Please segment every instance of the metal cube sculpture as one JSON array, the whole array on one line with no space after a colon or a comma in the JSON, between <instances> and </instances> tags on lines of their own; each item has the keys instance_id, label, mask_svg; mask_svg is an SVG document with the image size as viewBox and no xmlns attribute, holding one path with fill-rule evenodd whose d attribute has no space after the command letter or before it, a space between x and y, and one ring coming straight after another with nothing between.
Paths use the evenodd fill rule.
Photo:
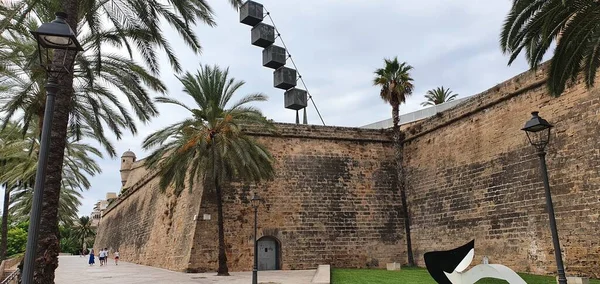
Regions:
<instances>
[{"instance_id":1,"label":"metal cube sculpture","mask_svg":"<svg viewBox=\"0 0 600 284\"><path fill-rule=\"evenodd\" d=\"M277 69L285 65L286 61L286 49L275 45L271 45L263 50L262 54L263 62L263 66L268 68Z\"/></svg>"},{"instance_id":2,"label":"metal cube sculpture","mask_svg":"<svg viewBox=\"0 0 600 284\"><path fill-rule=\"evenodd\" d=\"M262 4L252 1L246 1L240 8L240 22L251 26L255 26L263 21L264 13Z\"/></svg>"},{"instance_id":3,"label":"metal cube sculpture","mask_svg":"<svg viewBox=\"0 0 600 284\"><path fill-rule=\"evenodd\" d=\"M307 95L307 91L295 88L293 88L285 92L284 96L284 100L285 108L295 110L299 110L304 108L307 107L307 101L308 97Z\"/></svg>"},{"instance_id":4,"label":"metal cube sculpture","mask_svg":"<svg viewBox=\"0 0 600 284\"><path fill-rule=\"evenodd\" d=\"M251 31L251 42L253 45L265 48L273 44L275 40L275 31L274 27L263 23L258 23Z\"/></svg>"},{"instance_id":5,"label":"metal cube sculpture","mask_svg":"<svg viewBox=\"0 0 600 284\"><path fill-rule=\"evenodd\" d=\"M296 78L296 70L294 69L289 68L285 67L281 67L274 71L274 87L281 89L287 90L296 86L297 79Z\"/></svg>"}]
</instances>

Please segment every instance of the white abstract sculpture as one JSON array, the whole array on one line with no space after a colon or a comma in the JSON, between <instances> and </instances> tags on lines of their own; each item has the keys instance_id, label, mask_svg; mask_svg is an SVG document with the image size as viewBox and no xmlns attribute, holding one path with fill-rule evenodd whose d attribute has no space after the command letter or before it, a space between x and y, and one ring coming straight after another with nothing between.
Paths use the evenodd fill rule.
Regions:
<instances>
[{"instance_id":1,"label":"white abstract sculpture","mask_svg":"<svg viewBox=\"0 0 600 284\"><path fill-rule=\"evenodd\" d=\"M454 284L472 284L483 278L495 278L504 280L511 284L527 284L521 277L508 267L498 264L480 264L463 273L463 272L470 264L474 256L474 249L471 249L467 255L459 264L452 273L443 272L449 280Z\"/></svg>"},{"instance_id":2,"label":"white abstract sculpture","mask_svg":"<svg viewBox=\"0 0 600 284\"><path fill-rule=\"evenodd\" d=\"M424 256L427 268L431 276L440 284L473 284L483 278L493 278L505 280L510 284L527 284L521 277L508 267L498 264L488 264L488 260L486 256L482 263L465 272L471 263L474 257L474 240L467 244L453 250L445 251L428 252Z\"/></svg>"}]
</instances>

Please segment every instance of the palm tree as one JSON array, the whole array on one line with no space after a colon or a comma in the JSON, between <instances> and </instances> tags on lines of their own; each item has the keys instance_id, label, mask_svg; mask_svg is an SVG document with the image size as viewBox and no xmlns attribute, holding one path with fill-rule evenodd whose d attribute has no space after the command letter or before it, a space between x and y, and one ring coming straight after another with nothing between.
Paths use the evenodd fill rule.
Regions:
<instances>
[{"instance_id":1,"label":"palm tree","mask_svg":"<svg viewBox=\"0 0 600 284\"><path fill-rule=\"evenodd\" d=\"M399 105L405 102L408 95L412 94L414 87L412 83L412 79L409 72L413 67L404 62L400 64L396 56L393 60L388 59L384 59L385 67L375 71L374 85L381 87L380 95L383 100L392 106L393 129L396 167L398 174L398 183L400 187L401 199L404 215L407 244L408 262L409 266L414 266L414 259L412 251L410 232L410 219L409 219L404 181L404 177L402 163L400 128L399 127Z\"/></svg>"},{"instance_id":2,"label":"palm tree","mask_svg":"<svg viewBox=\"0 0 600 284\"><path fill-rule=\"evenodd\" d=\"M552 0L544 1L522 0L515 0L511 9L505 20L500 37L500 44L503 52L510 54L509 65L515 60L524 48L526 58L531 68L535 70L554 41L558 41L548 71L548 78L547 85L552 96L560 96L565 88L567 81L575 79L582 70L587 87L590 88L594 85L596 73L600 64L600 41L597 40L600 35L600 6L596 0Z\"/></svg>"},{"instance_id":3,"label":"palm tree","mask_svg":"<svg viewBox=\"0 0 600 284\"><path fill-rule=\"evenodd\" d=\"M12 189L21 184L14 184L7 181L5 176L15 159L8 157L2 153L5 148L16 140L20 138L20 130L12 123L5 128L0 130L0 187L4 188L4 194L1 227L0 229L1 233L0 250L0 261L5 259L7 250L7 243L8 221L9 214L10 194Z\"/></svg>"},{"instance_id":4,"label":"palm tree","mask_svg":"<svg viewBox=\"0 0 600 284\"><path fill-rule=\"evenodd\" d=\"M264 101L268 99L262 94L253 94L245 96L235 103L230 104L231 97L245 83L228 77L228 69L223 71L217 67L204 66L195 74L187 72L180 80L184 87L184 92L192 98L196 105L194 109L176 100L163 97L157 99L158 102L178 105L190 112L192 117L159 130L146 138L143 143L143 149L156 148L146 160L146 166L158 169L161 178L159 184L161 191L174 187L174 193L178 196L187 186L190 191L196 182L200 181L215 191L218 214L219 263L218 275L229 275L225 250L223 215L222 186L232 181L257 182L274 177L273 158L266 148L242 131L247 126L271 131L275 128L262 114L258 109L246 105L253 102Z\"/></svg>"},{"instance_id":5,"label":"palm tree","mask_svg":"<svg viewBox=\"0 0 600 284\"><path fill-rule=\"evenodd\" d=\"M93 228L92 227L92 223L89 217L90 216L82 216L78 218L76 223L73 228L74 229L73 234L77 239L81 240L81 248L83 252L83 250L85 246L85 242L88 237L96 236Z\"/></svg>"},{"instance_id":6,"label":"palm tree","mask_svg":"<svg viewBox=\"0 0 600 284\"><path fill-rule=\"evenodd\" d=\"M438 87L434 89L427 91L426 96L425 94L426 101L421 104L423 106L437 105L440 104L447 102L452 101L459 95L457 94L452 94L452 92L448 87L447 89L442 86L443 87Z\"/></svg>"},{"instance_id":7,"label":"palm tree","mask_svg":"<svg viewBox=\"0 0 600 284\"><path fill-rule=\"evenodd\" d=\"M98 141L111 157L117 156L114 147L106 137L103 123L119 140L122 135L122 129L127 128L133 133L137 132L135 121L127 109L123 107L113 90L119 90L127 97L137 116L143 121L147 121L158 113L145 86L155 92L164 93L167 89L158 78L150 74L132 60L113 54L101 55L99 59L87 54L82 54L77 57L75 65L80 72L75 73L74 98L71 106L69 130L79 136L88 136ZM0 111L7 113L0 120L3 126L16 116L23 125L23 133L37 120L37 129L42 130L45 102L45 92L44 88L46 77L40 69L38 59L35 55L37 44L31 37L15 33L8 33L0 38L0 60L6 68L0 68L0 75L3 79L0 83L0 89L6 90L0 94ZM82 43L85 48L91 48L94 43L89 37L84 37Z\"/></svg>"},{"instance_id":8,"label":"palm tree","mask_svg":"<svg viewBox=\"0 0 600 284\"><path fill-rule=\"evenodd\" d=\"M171 0L166 2L158 0L105 1L85 0L69 0L33 1L21 0L12 2L0 10L0 35L9 29L24 31L22 22L32 15L42 15L41 21L49 21L52 13L59 9L71 16L66 21L74 31L88 30L95 43L92 50L87 50L98 58L107 51L102 45L104 38L107 44L126 49L132 58L134 48L154 74L158 73L159 67L156 52L159 48L165 51L173 69L178 73L181 69L177 57L166 38L161 24L164 20L173 27L194 52L200 52L200 44L192 27L199 21L214 26L213 14L209 5L204 1ZM47 174L40 226L40 242L36 253L37 257L35 283L51 283L54 278L54 272L58 264L59 244L55 236L59 235L56 210L60 194L62 169L66 139L68 128L72 102L75 96L73 90L74 82L72 72L59 80L59 91L61 95L56 97L54 118L51 129L51 136L60 139L52 139L48 156ZM56 51L53 58L54 63L62 65L65 51ZM143 122L145 109L140 109L135 112ZM228 0L236 8L241 4L241 0ZM101 65L97 64L97 71L101 69ZM130 101L138 99L131 97ZM109 120L104 122L111 124Z\"/></svg>"},{"instance_id":9,"label":"palm tree","mask_svg":"<svg viewBox=\"0 0 600 284\"><path fill-rule=\"evenodd\" d=\"M7 226L7 218L9 214L17 220L28 220L33 196L33 186L35 175L39 148L38 131L31 128L23 135L23 128L18 124L9 122L6 128L0 130L0 156L4 162L0 172L0 178L5 184L5 191L2 230L3 235ZM90 183L86 175L92 176L102 171L91 155L102 157L101 151L87 144L76 142L75 134L70 134L66 150L67 156L65 161L61 194L58 209L58 218L60 223L70 224L76 215L77 209L81 204L80 200L82 197L79 191L90 188ZM0 246L0 251L5 251L3 246ZM90 132L84 128L85 132Z\"/></svg>"},{"instance_id":10,"label":"palm tree","mask_svg":"<svg viewBox=\"0 0 600 284\"><path fill-rule=\"evenodd\" d=\"M78 207L81 206L81 202L82 196L79 189L73 188L67 183L63 181L63 187L61 188L58 212L58 222L62 225L72 225L77 216ZM22 186L15 188L11 196L10 211L12 217L19 222L28 221L33 200L33 186Z\"/></svg>"}]
</instances>

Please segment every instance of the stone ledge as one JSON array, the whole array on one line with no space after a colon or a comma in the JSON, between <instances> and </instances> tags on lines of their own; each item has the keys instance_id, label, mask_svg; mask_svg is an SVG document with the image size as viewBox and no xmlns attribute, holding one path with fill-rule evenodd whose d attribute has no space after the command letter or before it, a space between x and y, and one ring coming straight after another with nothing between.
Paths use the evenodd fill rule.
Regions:
<instances>
[{"instance_id":1,"label":"stone ledge","mask_svg":"<svg viewBox=\"0 0 600 284\"><path fill-rule=\"evenodd\" d=\"M331 279L331 266L329 265L319 265L315 274L312 279L311 283L320 284L330 284L331 282L330 277Z\"/></svg>"},{"instance_id":2,"label":"stone ledge","mask_svg":"<svg viewBox=\"0 0 600 284\"><path fill-rule=\"evenodd\" d=\"M389 271L397 271L401 270L401 264L399 263L393 262L395 263L387 263L386 265L386 269Z\"/></svg>"},{"instance_id":3,"label":"stone ledge","mask_svg":"<svg viewBox=\"0 0 600 284\"><path fill-rule=\"evenodd\" d=\"M573 277L567 276L567 283L572 284L589 284L589 278L585 277ZM558 284L558 276L556 276L556 283Z\"/></svg>"}]
</instances>

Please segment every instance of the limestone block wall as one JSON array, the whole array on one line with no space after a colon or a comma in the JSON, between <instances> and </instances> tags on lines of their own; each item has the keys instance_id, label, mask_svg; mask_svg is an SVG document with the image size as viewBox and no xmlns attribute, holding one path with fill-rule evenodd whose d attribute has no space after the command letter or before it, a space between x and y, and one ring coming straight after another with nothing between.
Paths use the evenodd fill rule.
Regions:
<instances>
[{"instance_id":1,"label":"limestone block wall","mask_svg":"<svg viewBox=\"0 0 600 284\"><path fill-rule=\"evenodd\" d=\"M600 89L587 90L581 81L569 87L560 98L549 97L545 88L545 67L536 72L527 72L495 87L452 109L408 128L404 147L404 162L414 251L419 265L423 266L423 254L428 251L454 248L476 238L475 263L480 263L483 256L489 256L491 263L502 263L518 271L542 274L555 272L556 268L539 166L539 160L521 128L530 117L530 111L539 110L541 116L555 125L547 156L549 175L566 270L568 274L600 277L600 154Z\"/></svg>"},{"instance_id":2,"label":"limestone block wall","mask_svg":"<svg viewBox=\"0 0 600 284\"><path fill-rule=\"evenodd\" d=\"M231 269L248 271L252 269L254 214L249 202L255 192L266 200L259 210L259 237L266 236L275 237L280 244L279 264L282 269L314 269L320 264L331 264L337 267L384 267L387 261L406 262L405 243L399 195L394 189L396 180L393 163L393 153L389 135L379 130L368 130L347 128L278 124L281 136L272 136L254 132L258 140L266 145L275 157L277 176L274 181L258 185L248 185L238 184L227 189L225 199L225 224L228 262ZM191 260L192 271L209 271L217 268L216 207L212 193L206 191L199 214L211 214L211 221L198 221Z\"/></svg>"},{"instance_id":3,"label":"limestone block wall","mask_svg":"<svg viewBox=\"0 0 600 284\"><path fill-rule=\"evenodd\" d=\"M195 231L195 225L194 216L198 211L202 189L196 188L190 193L186 189L177 200L169 191L162 194L158 188L158 179L155 174L143 168L143 160L135 163L125 186L126 190L105 212L99 226L94 246L97 250L103 247L109 248L111 252L118 250L123 261L164 268L177 271L187 271L190 257L191 247Z\"/></svg>"},{"instance_id":4,"label":"limestone block wall","mask_svg":"<svg viewBox=\"0 0 600 284\"><path fill-rule=\"evenodd\" d=\"M387 261L406 262L405 242L399 195L395 188L396 176L389 133L379 130L282 124L277 124L280 133L275 135L248 130L270 149L276 160L276 179L262 184L233 184L225 189L224 204L228 264L231 271L252 270L253 234L253 212L249 202L255 192L266 200L259 210L259 236L269 236L278 240L280 247L279 264L281 269L304 269L315 268L320 264L331 264L338 267L384 267ZM173 197L158 191L156 177L143 168L143 161L137 161L134 166L126 185L127 190L106 213L100 224L95 247L119 248L123 260L175 270L192 272L215 271L217 267L217 216L214 193L211 188L195 188L190 195L186 189L176 203ZM204 220L204 214L210 215L210 220Z\"/></svg>"}]
</instances>

